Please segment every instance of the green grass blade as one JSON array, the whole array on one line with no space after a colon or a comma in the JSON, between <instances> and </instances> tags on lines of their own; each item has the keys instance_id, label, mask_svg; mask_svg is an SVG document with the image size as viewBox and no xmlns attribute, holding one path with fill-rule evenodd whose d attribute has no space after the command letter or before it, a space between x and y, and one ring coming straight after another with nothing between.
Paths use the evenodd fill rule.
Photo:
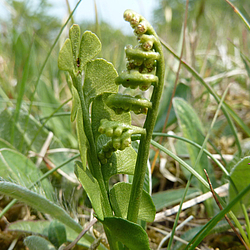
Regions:
<instances>
[{"instance_id":1,"label":"green grass blade","mask_svg":"<svg viewBox=\"0 0 250 250\"><path fill-rule=\"evenodd\" d=\"M11 133L11 138L10 143L13 145L14 140L15 136L15 125L18 121L20 111L23 98L25 90L26 83L29 75L29 71L31 52L32 50L33 40L32 43L30 46L28 53L27 59L26 59L23 71L23 75L20 83L16 106L14 114L14 118L12 122Z\"/></svg>"},{"instance_id":2,"label":"green grass blade","mask_svg":"<svg viewBox=\"0 0 250 250\"><path fill-rule=\"evenodd\" d=\"M250 129L248 125L247 126L245 122L244 124L244 122L235 112L228 104L224 103L225 107L226 107L227 111L231 116L233 119L245 133L249 136L250 136Z\"/></svg>"},{"instance_id":3,"label":"green grass blade","mask_svg":"<svg viewBox=\"0 0 250 250\"><path fill-rule=\"evenodd\" d=\"M64 29L69 22L71 18L75 12L77 8L81 2L83 0L79 0L76 5L75 7L62 27L59 32L47 55L44 61L40 70L36 81L34 87L35 87L33 93L33 94L30 100L30 104L28 114L31 114L31 110L32 106L35 96L38 85L43 72L46 65L50 56L51 55L53 50L57 43ZM29 116L27 116L26 127L25 132L26 134L28 122Z\"/></svg>"},{"instance_id":4,"label":"green grass blade","mask_svg":"<svg viewBox=\"0 0 250 250\"><path fill-rule=\"evenodd\" d=\"M202 146L190 140L183 137L181 137L179 136L166 133L163 133L155 132L154 131L153 136L156 136L169 137L174 138L180 140L181 140L190 144L200 149L202 149ZM221 163L221 162L214 157L213 154L211 154L208 150L204 149L203 148L203 152L213 160L227 176L229 175L228 171L226 169Z\"/></svg>"},{"instance_id":5,"label":"green grass blade","mask_svg":"<svg viewBox=\"0 0 250 250\"><path fill-rule=\"evenodd\" d=\"M248 21L247 20L243 15L238 9L238 8L235 7L229 0L225 0L233 9L234 11L240 18L245 24L249 30L250 32L250 25Z\"/></svg>"},{"instance_id":6,"label":"green grass blade","mask_svg":"<svg viewBox=\"0 0 250 250\"><path fill-rule=\"evenodd\" d=\"M209 189L209 186L206 180L196 171L189 165L187 163L177 156L172 152L155 141L153 140L151 140L151 144L165 153L171 157L184 167L192 174L208 189Z\"/></svg>"},{"instance_id":7,"label":"green grass blade","mask_svg":"<svg viewBox=\"0 0 250 250\"><path fill-rule=\"evenodd\" d=\"M36 132L36 133L29 145L28 150L29 151L32 145L35 141L37 137L44 127L48 120L52 118L65 104L69 102L72 98L70 98L65 101L56 109L49 115L51 116L46 117L45 121L42 124Z\"/></svg>"}]
</instances>

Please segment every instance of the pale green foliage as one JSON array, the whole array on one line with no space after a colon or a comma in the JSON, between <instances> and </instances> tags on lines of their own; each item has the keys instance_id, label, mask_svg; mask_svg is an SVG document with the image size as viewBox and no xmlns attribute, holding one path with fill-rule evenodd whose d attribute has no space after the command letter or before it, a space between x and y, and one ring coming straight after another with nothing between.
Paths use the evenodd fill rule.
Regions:
<instances>
[{"instance_id":1,"label":"pale green foliage","mask_svg":"<svg viewBox=\"0 0 250 250\"><path fill-rule=\"evenodd\" d=\"M79 180L82 184L90 200L97 217L103 224L105 229L108 230L108 236L111 249L117 249L118 241L133 249L149 249L148 242L145 232L141 227L127 220L129 203L132 191L132 184L124 185L122 183L113 187L112 195L113 199L110 201L108 186L109 178L115 174L134 174L137 156L134 150L131 146L131 135L138 134L146 135L146 129L134 126L131 126L131 119L129 111L133 110L137 113L146 113L147 109L153 107L151 102L139 96L133 97L124 96L117 94L118 90L117 84L121 83L118 75L112 64L103 59L94 59L100 50L101 46L99 39L92 33L88 31L84 32L80 44L80 30L77 25L73 25L70 30L70 38L66 40L59 54L58 63L59 68L68 72L70 76L69 84L71 88L73 99L73 103L71 121L76 118L78 138L82 162L77 162L75 172ZM131 81L130 87L134 88L138 86L144 91L149 88L152 84L158 84L158 78L155 74L155 55L149 56L141 51L140 55L147 55L147 57L139 59L139 65L133 58L133 63L137 64L141 69L137 72L130 72L125 81ZM150 195L141 189L142 203L139 213L139 218L147 221L153 221L155 214L155 208ZM152 34L147 41L147 35L142 36L142 50L149 51L153 48L154 40ZM137 34L141 34L146 32L147 21L138 22ZM123 229L120 234L117 234L116 228L122 225ZM147 74L141 74L144 68ZM143 180L139 175L134 177ZM116 212L122 208L122 213ZM138 239L142 240L138 246ZM122 108L123 112L116 111ZM132 230L123 230L128 227ZM115 216L110 218L115 211ZM88 109L92 103L91 110ZM126 199L121 199L121 197L126 197Z\"/></svg>"}]
</instances>

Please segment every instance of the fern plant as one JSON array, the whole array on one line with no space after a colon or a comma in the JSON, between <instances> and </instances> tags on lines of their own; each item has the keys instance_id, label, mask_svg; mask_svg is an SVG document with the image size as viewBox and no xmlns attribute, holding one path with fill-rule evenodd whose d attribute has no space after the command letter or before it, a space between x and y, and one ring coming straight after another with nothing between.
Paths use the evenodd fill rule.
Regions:
<instances>
[{"instance_id":1,"label":"fern plant","mask_svg":"<svg viewBox=\"0 0 250 250\"><path fill-rule=\"evenodd\" d=\"M80 39L80 29L78 25L73 25L69 32L69 37L65 42L59 54L58 65L61 70L67 71L68 79L72 94L73 102L71 116L72 121L76 120L77 130L81 160L76 162L75 173L83 186L92 204L96 217L103 225L111 249L150 249L147 234L139 222L143 221L152 222L155 216L155 208L149 193L143 190L150 144L164 82L164 60L160 41L151 25L140 15L131 10L125 10L124 19L130 23L138 40L138 45L134 47L129 45L125 49L127 64L127 69L118 76L116 71L112 64L101 58L94 59L101 50L101 44L97 36L91 32L86 30ZM120 182L109 188L109 178L116 174L124 174L133 175L133 183ZM147 116L143 127L131 126L130 110L137 114L143 113ZM136 96L125 95L118 93L118 85L122 85L126 88L139 89ZM131 145L131 136L140 134L138 154ZM150 101L144 98L139 93L148 90L152 85L152 93Z\"/></svg>"}]
</instances>

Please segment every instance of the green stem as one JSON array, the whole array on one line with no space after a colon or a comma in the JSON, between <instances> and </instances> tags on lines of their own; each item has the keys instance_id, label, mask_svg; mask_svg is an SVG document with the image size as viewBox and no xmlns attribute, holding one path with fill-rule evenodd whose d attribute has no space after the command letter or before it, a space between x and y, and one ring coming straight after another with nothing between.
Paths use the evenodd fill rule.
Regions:
<instances>
[{"instance_id":1,"label":"green stem","mask_svg":"<svg viewBox=\"0 0 250 250\"><path fill-rule=\"evenodd\" d=\"M230 217L231 217L234 222L236 227L238 228L240 233L244 240L247 245L250 246L249 241L245 232L242 226L239 221L235 215L231 210L229 213L228 213Z\"/></svg>"},{"instance_id":2,"label":"green stem","mask_svg":"<svg viewBox=\"0 0 250 250\"><path fill-rule=\"evenodd\" d=\"M95 143L93 134L90 121L89 118L89 113L86 105L82 87L82 77L80 74L77 76L72 75L72 79L76 88L78 92L79 97L82 111L83 121L84 131L86 135L89 146L88 155L88 159L90 159L91 164L89 164L89 167L92 174L96 179L97 180L102 194L103 200L103 207L104 215L105 217L109 216L113 216L112 210L110 205L107 191L102 173L100 164L97 155Z\"/></svg>"},{"instance_id":3,"label":"green stem","mask_svg":"<svg viewBox=\"0 0 250 250\"><path fill-rule=\"evenodd\" d=\"M158 82L155 86L151 98L152 108L148 110L148 114L145 122L144 127L146 130L146 135L141 135L141 139L139 148L132 187L129 204L128 210L128 214L127 219L133 222L137 223L140 202L142 194L144 181L147 167L147 163L149 154L150 144L158 112L158 109L163 88L164 84L164 73L165 67L163 53L161 45L159 40L157 39L154 45L155 50L161 55L157 63L157 70L156 75L158 78ZM157 38L157 36L153 29L150 29L152 34Z\"/></svg>"}]
</instances>

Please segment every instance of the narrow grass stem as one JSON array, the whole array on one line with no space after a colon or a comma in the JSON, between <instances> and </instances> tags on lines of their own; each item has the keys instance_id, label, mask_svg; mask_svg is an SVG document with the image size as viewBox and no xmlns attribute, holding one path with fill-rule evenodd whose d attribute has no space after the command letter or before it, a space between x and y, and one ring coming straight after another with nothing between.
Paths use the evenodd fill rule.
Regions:
<instances>
[{"instance_id":1,"label":"narrow grass stem","mask_svg":"<svg viewBox=\"0 0 250 250\"><path fill-rule=\"evenodd\" d=\"M242 205L243 211L244 216L246 224L246 230L248 237L248 245L250 241L250 225L249 218L246 207L244 206L246 205Z\"/></svg>"},{"instance_id":2,"label":"narrow grass stem","mask_svg":"<svg viewBox=\"0 0 250 250\"><path fill-rule=\"evenodd\" d=\"M250 244L247 236L241 224L235 215L232 211L228 211L230 212L228 213L231 218L234 222L236 227L238 228L240 233L244 240L248 247L249 246L250 248Z\"/></svg>"},{"instance_id":3,"label":"narrow grass stem","mask_svg":"<svg viewBox=\"0 0 250 250\"><path fill-rule=\"evenodd\" d=\"M250 31L250 25L248 21L247 20L243 15L238 9L238 8L235 7L229 0L225 0L233 9L234 11L241 19L245 24Z\"/></svg>"}]
</instances>

